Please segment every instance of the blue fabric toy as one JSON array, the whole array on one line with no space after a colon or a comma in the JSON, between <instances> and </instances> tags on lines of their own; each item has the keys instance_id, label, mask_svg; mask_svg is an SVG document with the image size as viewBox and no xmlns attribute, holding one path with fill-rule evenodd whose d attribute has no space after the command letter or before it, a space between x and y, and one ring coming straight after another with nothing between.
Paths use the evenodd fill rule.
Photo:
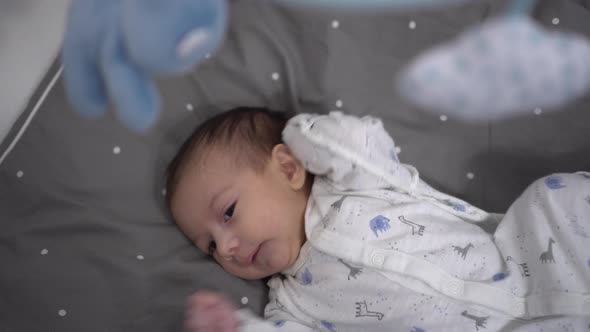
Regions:
<instances>
[{"instance_id":1,"label":"blue fabric toy","mask_svg":"<svg viewBox=\"0 0 590 332\"><path fill-rule=\"evenodd\" d=\"M132 130L140 132L150 128L156 122L161 104L153 79L158 76L174 75L187 71L222 42L226 25L226 2L219 0L74 0L70 8L63 52L64 76L67 95L75 110L83 114L93 116L104 114L110 102L121 121Z\"/></svg>"},{"instance_id":2,"label":"blue fabric toy","mask_svg":"<svg viewBox=\"0 0 590 332\"><path fill-rule=\"evenodd\" d=\"M188 71L222 43L227 22L227 5L225 0L73 0L69 14L63 52L64 74L67 95L75 110L83 114L94 116L105 112L109 103L113 105L120 120L130 129L140 132L147 130L157 121L160 105L159 96L152 79L159 76L175 75ZM590 41L573 33L547 31L530 19L528 15L536 0L513 0L511 9L506 15L492 20L472 29L445 45L439 46L418 57L399 75L397 89L403 97L424 109L440 113L453 114L462 119L475 121L503 118L539 107L557 107L587 92L590 86ZM275 0L290 5L297 5L313 9L319 7L343 10L401 10L450 5L474 0Z\"/></svg>"}]
</instances>

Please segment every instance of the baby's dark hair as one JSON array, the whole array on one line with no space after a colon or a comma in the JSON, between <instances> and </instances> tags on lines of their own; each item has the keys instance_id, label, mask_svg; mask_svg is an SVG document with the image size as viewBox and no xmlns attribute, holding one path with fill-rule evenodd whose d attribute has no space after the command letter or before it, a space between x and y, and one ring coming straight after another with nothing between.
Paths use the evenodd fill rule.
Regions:
<instances>
[{"instance_id":1,"label":"baby's dark hair","mask_svg":"<svg viewBox=\"0 0 590 332\"><path fill-rule=\"evenodd\" d=\"M265 108L245 107L238 107L212 117L200 124L183 144L168 166L166 177L167 206L170 206L174 194L181 177L187 165L207 152L207 150L214 146L225 148L230 154L235 156L237 164L249 166L256 172L262 172L271 156L272 151L275 145L283 143L282 138L282 132L292 114L288 112L270 110Z\"/></svg>"}]
</instances>

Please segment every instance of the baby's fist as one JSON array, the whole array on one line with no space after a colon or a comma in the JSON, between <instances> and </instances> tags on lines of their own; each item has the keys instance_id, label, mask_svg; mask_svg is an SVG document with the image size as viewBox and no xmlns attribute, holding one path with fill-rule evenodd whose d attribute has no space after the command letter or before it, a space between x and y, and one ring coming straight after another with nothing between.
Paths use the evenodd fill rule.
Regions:
<instances>
[{"instance_id":1,"label":"baby's fist","mask_svg":"<svg viewBox=\"0 0 590 332\"><path fill-rule=\"evenodd\" d=\"M236 314L236 310L232 303L225 297L217 293L202 291L190 296L187 301L187 306L184 327L187 332L234 332L238 331L238 322Z\"/></svg>"}]
</instances>

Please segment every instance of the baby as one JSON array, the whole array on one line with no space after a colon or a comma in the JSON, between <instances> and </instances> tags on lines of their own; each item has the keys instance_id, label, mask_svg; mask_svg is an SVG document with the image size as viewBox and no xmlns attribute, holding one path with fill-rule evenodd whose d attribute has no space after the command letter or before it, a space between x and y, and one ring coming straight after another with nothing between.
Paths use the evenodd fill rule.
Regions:
<instances>
[{"instance_id":1,"label":"baby","mask_svg":"<svg viewBox=\"0 0 590 332\"><path fill-rule=\"evenodd\" d=\"M415 168L399 162L394 143L379 120L371 117L358 118L335 112L325 115L300 114L289 119L286 113L254 108L239 108L218 115L203 123L183 145L169 167L167 181L168 203L177 225L199 249L211 255L229 273L245 279L259 279L271 276L269 298L264 321L244 310L236 311L232 304L220 294L200 291L189 298L185 326L188 331L415 331L587 331L590 327L590 253L588 249L590 226L590 173L558 174L535 181L503 216L493 215L434 189L421 181Z\"/></svg>"}]
</instances>

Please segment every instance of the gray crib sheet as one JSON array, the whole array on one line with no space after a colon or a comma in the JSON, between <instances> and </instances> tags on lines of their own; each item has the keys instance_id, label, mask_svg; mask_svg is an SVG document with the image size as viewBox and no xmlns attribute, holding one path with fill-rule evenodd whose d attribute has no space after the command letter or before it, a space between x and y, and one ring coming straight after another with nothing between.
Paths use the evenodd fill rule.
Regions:
<instances>
[{"instance_id":1,"label":"gray crib sheet","mask_svg":"<svg viewBox=\"0 0 590 332\"><path fill-rule=\"evenodd\" d=\"M278 6L270 1L232 1L232 25L223 48L190 75L159 82L165 99L164 112L156 128L145 135L133 135L110 114L92 121L73 113L66 103L59 73L60 65L56 63L7 139L0 146L0 157L10 147L10 152L0 166L0 331L181 331L185 297L197 290L207 288L224 292L240 307L249 307L261 315L267 297L264 281L248 282L231 276L202 254L177 230L164 207L164 168L182 142L202 119L216 112L240 105L259 106L303 112L325 112L336 109L360 115L371 114L381 118L401 149L400 159L417 167L423 178L438 188L490 211L503 212L531 180L551 172L590 170L590 96L575 101L557 112L539 111L510 120L470 126L444 114L426 113L405 104L392 89L393 77L413 56L500 11L502 1L482 1L455 9L375 15L329 12L307 12ZM573 29L590 37L590 5L588 1L542 0L534 14L540 22L554 29Z\"/></svg>"}]
</instances>

